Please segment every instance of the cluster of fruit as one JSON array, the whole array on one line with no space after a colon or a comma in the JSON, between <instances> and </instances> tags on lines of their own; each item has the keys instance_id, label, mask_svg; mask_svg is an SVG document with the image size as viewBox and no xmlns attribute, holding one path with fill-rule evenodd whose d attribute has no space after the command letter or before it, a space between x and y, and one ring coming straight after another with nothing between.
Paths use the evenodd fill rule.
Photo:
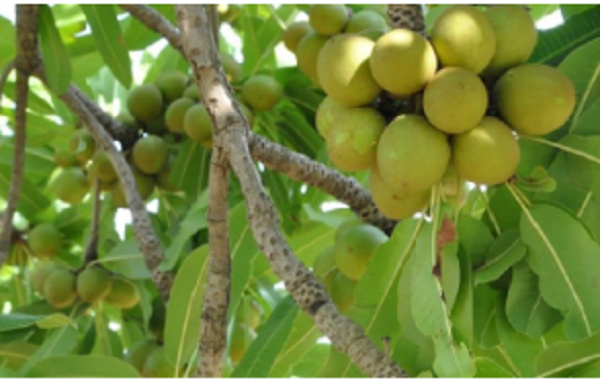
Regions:
<instances>
[{"instance_id":1,"label":"cluster of fruit","mask_svg":"<svg viewBox=\"0 0 600 384\"><path fill-rule=\"evenodd\" d=\"M375 39L350 31L345 6L313 5L309 13L310 30L301 34L299 24L291 25L288 35L297 38L297 45L285 43L296 52L299 68L328 94L317 110L316 127L326 142L330 160L340 169L349 172L371 170L370 188L374 201L383 213L393 219L408 218L428 205L432 189L449 173L455 173L458 178L478 184L494 185L504 182L514 174L520 159L519 135L543 135L557 129L567 121L575 106L575 89L569 78L554 68L539 64L526 64L537 42L537 31L531 17L524 7L516 5L497 5L484 8L464 5L450 6L436 20L429 39L408 29L394 29ZM391 100L397 107L391 115L382 107Z\"/></svg>"},{"instance_id":2,"label":"cluster of fruit","mask_svg":"<svg viewBox=\"0 0 600 384\"><path fill-rule=\"evenodd\" d=\"M378 246L387 241L387 236L379 229L371 225L362 223L355 217L342 223L337 229L335 235L335 242L333 246L327 249L314 260L313 269L315 276L319 278L329 292L333 301L342 313L347 311L354 302L354 291L357 281L364 275L369 262Z\"/></svg>"}]
</instances>

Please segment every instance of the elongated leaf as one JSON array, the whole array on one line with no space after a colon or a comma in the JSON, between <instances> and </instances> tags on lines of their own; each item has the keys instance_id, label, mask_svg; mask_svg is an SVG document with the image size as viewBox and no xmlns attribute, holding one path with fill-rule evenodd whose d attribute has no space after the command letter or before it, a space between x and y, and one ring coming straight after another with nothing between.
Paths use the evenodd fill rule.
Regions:
<instances>
[{"instance_id":1,"label":"elongated leaf","mask_svg":"<svg viewBox=\"0 0 600 384\"><path fill-rule=\"evenodd\" d=\"M77 342L78 333L73 327L67 326L52 331L40 347L19 370L19 374L24 375L29 371L31 367L39 361L52 357L59 356L63 356L69 354L74 348Z\"/></svg>"},{"instance_id":2,"label":"elongated leaf","mask_svg":"<svg viewBox=\"0 0 600 384\"><path fill-rule=\"evenodd\" d=\"M99 258L101 263L105 268L129 278L134 279L143 279L150 278L151 276L145 263L143 255L139 249L139 246L136 239L131 239L118 244L109 252Z\"/></svg>"},{"instance_id":3,"label":"elongated leaf","mask_svg":"<svg viewBox=\"0 0 600 384\"><path fill-rule=\"evenodd\" d=\"M583 365L600 359L600 333L588 338L574 342L560 342L551 346L539 355L536 366L538 376L545 377L560 375L561 372L573 369Z\"/></svg>"},{"instance_id":4,"label":"elongated leaf","mask_svg":"<svg viewBox=\"0 0 600 384\"><path fill-rule=\"evenodd\" d=\"M494 378L509 377L513 377L513 375L492 359L485 357L478 357L474 359L477 371L475 377L480 378Z\"/></svg>"},{"instance_id":5,"label":"elongated leaf","mask_svg":"<svg viewBox=\"0 0 600 384\"><path fill-rule=\"evenodd\" d=\"M497 238L486 253L484 263L475 271L474 280L475 285L494 281L504 274L511 266L521 260L526 255L526 248L519 237L519 232L515 229L503 233Z\"/></svg>"},{"instance_id":6,"label":"elongated leaf","mask_svg":"<svg viewBox=\"0 0 600 384\"><path fill-rule=\"evenodd\" d=\"M169 179L169 181L182 190L189 196L197 196L199 192L204 191L208 185L208 169L210 161L210 154L208 150L203 149L200 143L191 140L187 140L178 148L177 155Z\"/></svg>"},{"instance_id":7,"label":"elongated leaf","mask_svg":"<svg viewBox=\"0 0 600 384\"><path fill-rule=\"evenodd\" d=\"M27 374L27 377L42 378L85 378L138 378L139 374L133 366L119 359L113 357L89 355L87 356L69 355L71 356L62 356L52 357L39 361L31 367Z\"/></svg>"},{"instance_id":8,"label":"elongated leaf","mask_svg":"<svg viewBox=\"0 0 600 384\"><path fill-rule=\"evenodd\" d=\"M90 26L97 49L103 57L104 61L114 75L125 88L130 88L132 80L132 67L127 46L119 24L116 15L113 5L80 5Z\"/></svg>"},{"instance_id":9,"label":"elongated leaf","mask_svg":"<svg viewBox=\"0 0 600 384\"><path fill-rule=\"evenodd\" d=\"M22 181L21 192L17 206L17 210L21 213L28 219L34 221L37 215L45 210L50 204L50 202L37 186L25 177ZM12 175L12 168L0 164L0 197L6 199L9 190L10 182Z\"/></svg>"},{"instance_id":10,"label":"elongated leaf","mask_svg":"<svg viewBox=\"0 0 600 384\"><path fill-rule=\"evenodd\" d=\"M565 313L565 331L568 337L574 340L590 336L600 328L600 301L598 301L598 288L595 282L600 275L600 246L596 243L580 221L560 208L547 204L535 204L522 214L521 231L522 237L528 248L528 262L540 279L540 290L547 303Z\"/></svg>"},{"instance_id":11,"label":"elongated leaf","mask_svg":"<svg viewBox=\"0 0 600 384\"><path fill-rule=\"evenodd\" d=\"M37 321L41 320L45 316L15 313L13 314L4 314L0 315L0 332L6 332L18 329L28 328L36 324Z\"/></svg>"},{"instance_id":12,"label":"elongated leaf","mask_svg":"<svg viewBox=\"0 0 600 384\"><path fill-rule=\"evenodd\" d=\"M478 265L482 260L488 248L493 242L493 238L488 227L481 221L467 215L461 215L457 224L458 238L460 243L467 251L474 265Z\"/></svg>"},{"instance_id":13,"label":"elongated leaf","mask_svg":"<svg viewBox=\"0 0 600 384\"><path fill-rule=\"evenodd\" d=\"M2 366L15 371L15 374L23 364L25 364L29 358L33 355L38 348L38 345L23 341L14 341L0 344L0 359L2 362Z\"/></svg>"},{"instance_id":14,"label":"elongated leaf","mask_svg":"<svg viewBox=\"0 0 600 384\"><path fill-rule=\"evenodd\" d=\"M171 293L171 298L168 305L164 336L165 340L165 350L168 357L176 366L180 366L187 361L198 344L200 332L200 322L208 268L208 246L201 246L189 255L184 261L176 276Z\"/></svg>"},{"instance_id":15,"label":"elongated leaf","mask_svg":"<svg viewBox=\"0 0 600 384\"><path fill-rule=\"evenodd\" d=\"M71 66L70 57L66 48L56 27L55 21L50 7L46 5L39 6L39 22L40 46L48 83L51 89L58 94L66 93L71 81Z\"/></svg>"},{"instance_id":16,"label":"elongated leaf","mask_svg":"<svg viewBox=\"0 0 600 384\"><path fill-rule=\"evenodd\" d=\"M340 376L339 372L345 372L343 377L350 378L361 378L365 375L359 370L357 366L353 364L349 364L349 358L347 355L340 352L331 346L329 356L325 365L318 376L328 378L339 378Z\"/></svg>"},{"instance_id":17,"label":"elongated leaf","mask_svg":"<svg viewBox=\"0 0 600 384\"><path fill-rule=\"evenodd\" d=\"M487 285L482 285L475 288L474 293L473 316L474 314L473 325L474 338L481 347L489 348L499 344L499 340L496 327L496 316L498 296L498 292L492 289Z\"/></svg>"},{"instance_id":18,"label":"elongated leaf","mask_svg":"<svg viewBox=\"0 0 600 384\"><path fill-rule=\"evenodd\" d=\"M71 326L77 328L75 322L69 317L61 313L56 313L42 318L36 322L37 327L44 329L50 329L59 328L65 326Z\"/></svg>"}]
</instances>

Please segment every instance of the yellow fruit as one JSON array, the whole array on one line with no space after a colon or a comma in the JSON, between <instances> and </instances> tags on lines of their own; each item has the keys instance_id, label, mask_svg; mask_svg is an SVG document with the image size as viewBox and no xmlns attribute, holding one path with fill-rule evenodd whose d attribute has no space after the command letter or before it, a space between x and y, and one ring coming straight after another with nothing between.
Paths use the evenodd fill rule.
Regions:
<instances>
[{"instance_id":1,"label":"yellow fruit","mask_svg":"<svg viewBox=\"0 0 600 384\"><path fill-rule=\"evenodd\" d=\"M112 279L110 291L104 300L110 304L118 308L125 309L131 308L138 304L140 300L139 292L134 284L124 278L115 276Z\"/></svg>"},{"instance_id":2,"label":"yellow fruit","mask_svg":"<svg viewBox=\"0 0 600 384\"><path fill-rule=\"evenodd\" d=\"M484 13L475 7L466 5L457 5L449 8L442 13L434 25L431 35L431 42L443 67L456 66L465 68L477 74L487 67L496 51L496 39L492 25Z\"/></svg>"},{"instance_id":3,"label":"yellow fruit","mask_svg":"<svg viewBox=\"0 0 600 384\"><path fill-rule=\"evenodd\" d=\"M387 236L379 229L371 225L365 224L361 224L352 227L343 232L334 246L333 255L337 268L347 277L352 280L359 280L366 270L370 259L373 255L376 248L387 240Z\"/></svg>"},{"instance_id":4,"label":"yellow fruit","mask_svg":"<svg viewBox=\"0 0 600 384\"><path fill-rule=\"evenodd\" d=\"M81 129L77 129L73 134L69 142L69 146L72 152L79 162L81 164L85 165L87 161L91 159L95 151L95 141L91 135L87 130Z\"/></svg>"},{"instance_id":5,"label":"yellow fruit","mask_svg":"<svg viewBox=\"0 0 600 384\"><path fill-rule=\"evenodd\" d=\"M132 151L132 158L133 162L138 169L147 174L156 174L162 170L166 163L168 155L168 147L165 141L161 137L154 135L148 135L138 140L135 144Z\"/></svg>"},{"instance_id":6,"label":"yellow fruit","mask_svg":"<svg viewBox=\"0 0 600 384\"><path fill-rule=\"evenodd\" d=\"M375 42L385 34L387 33L387 29L367 29L357 33L358 35L363 36Z\"/></svg>"},{"instance_id":7,"label":"yellow fruit","mask_svg":"<svg viewBox=\"0 0 600 384\"><path fill-rule=\"evenodd\" d=\"M159 347L155 341L151 340L142 340L132 345L128 350L125 356L125 360L135 367L138 372L142 375L144 364L147 358L153 351Z\"/></svg>"},{"instance_id":8,"label":"yellow fruit","mask_svg":"<svg viewBox=\"0 0 600 384\"><path fill-rule=\"evenodd\" d=\"M86 302L93 303L100 301L110 292L112 281L110 274L104 269L100 267L88 267L77 275L77 292L81 299Z\"/></svg>"},{"instance_id":9,"label":"yellow fruit","mask_svg":"<svg viewBox=\"0 0 600 384\"><path fill-rule=\"evenodd\" d=\"M332 300L341 313L347 312L354 303L354 298L356 285L356 281L351 280L342 273L340 271L336 271L332 279L332 284L330 290L330 295Z\"/></svg>"},{"instance_id":10,"label":"yellow fruit","mask_svg":"<svg viewBox=\"0 0 600 384\"><path fill-rule=\"evenodd\" d=\"M431 191L427 190L410 194L396 192L384 183L376 168L371 170L369 187L373 200L378 208L383 214L391 219L398 220L409 218L422 210L428 205Z\"/></svg>"},{"instance_id":11,"label":"yellow fruit","mask_svg":"<svg viewBox=\"0 0 600 384\"><path fill-rule=\"evenodd\" d=\"M40 223L31 230L28 235L28 245L33 254L39 257L45 258L55 256L60 249L62 241L62 236L60 231L53 225L49 223Z\"/></svg>"},{"instance_id":12,"label":"yellow fruit","mask_svg":"<svg viewBox=\"0 0 600 384\"><path fill-rule=\"evenodd\" d=\"M69 306L77 299L76 282L76 277L72 272L64 269L57 269L49 274L44 283L43 290L43 295L50 305L56 308L64 308Z\"/></svg>"},{"instance_id":13,"label":"yellow fruit","mask_svg":"<svg viewBox=\"0 0 600 384\"><path fill-rule=\"evenodd\" d=\"M510 127L522 134L533 135L544 135L561 127L568 119L574 108L576 99L574 86L570 79L557 69L541 64L526 64L509 69L497 82L494 90L500 114Z\"/></svg>"},{"instance_id":14,"label":"yellow fruit","mask_svg":"<svg viewBox=\"0 0 600 384\"><path fill-rule=\"evenodd\" d=\"M187 76L183 72L176 70L170 70L158 76L159 77L155 80L155 84L161 92L163 99L167 104L181 97L186 87L187 80Z\"/></svg>"},{"instance_id":15,"label":"yellow fruit","mask_svg":"<svg viewBox=\"0 0 600 384\"><path fill-rule=\"evenodd\" d=\"M145 200L152 195L152 193L154 190L155 182L153 177L145 174L141 172L136 169L133 169L132 172L135 180L136 188L142 200ZM113 184L111 191L113 202L117 207L124 208L128 208L125 195L120 182Z\"/></svg>"},{"instance_id":16,"label":"yellow fruit","mask_svg":"<svg viewBox=\"0 0 600 384\"><path fill-rule=\"evenodd\" d=\"M333 164L341 170L351 172L369 169L375 162L377 144L386 124L384 117L374 109L370 108L350 108L343 113L337 116L329 133L327 141L327 152Z\"/></svg>"},{"instance_id":17,"label":"yellow fruit","mask_svg":"<svg viewBox=\"0 0 600 384\"><path fill-rule=\"evenodd\" d=\"M316 113L315 122L316 127L321 136L326 140L337 114L346 110L348 108L343 105L337 102L330 97L325 97L319 105Z\"/></svg>"},{"instance_id":18,"label":"yellow fruit","mask_svg":"<svg viewBox=\"0 0 600 384\"><path fill-rule=\"evenodd\" d=\"M246 80L243 85L241 91L242 100L253 109L258 110L268 110L273 108L280 100L283 94L283 88L274 77L266 75L254 75Z\"/></svg>"},{"instance_id":19,"label":"yellow fruit","mask_svg":"<svg viewBox=\"0 0 600 384\"><path fill-rule=\"evenodd\" d=\"M397 193L413 193L427 190L442 177L450 159L450 147L446 135L432 126L424 117L406 114L397 117L387 126L380 138L377 150L377 167L384 182Z\"/></svg>"},{"instance_id":20,"label":"yellow fruit","mask_svg":"<svg viewBox=\"0 0 600 384\"><path fill-rule=\"evenodd\" d=\"M182 97L172 102L167 109L165 115L165 121L168 128L171 132L182 133L184 132L183 123L185 114L189 108L195 104L195 101L190 98L186 97Z\"/></svg>"},{"instance_id":21,"label":"yellow fruit","mask_svg":"<svg viewBox=\"0 0 600 384\"><path fill-rule=\"evenodd\" d=\"M498 75L510 68L526 62L531 55L537 43L538 35L533 19L523 5L498 5L487 8L485 13L490 21L495 33L496 39L496 51L491 61L485 70L485 74Z\"/></svg>"},{"instance_id":22,"label":"yellow fruit","mask_svg":"<svg viewBox=\"0 0 600 384\"><path fill-rule=\"evenodd\" d=\"M78 165L79 163L72 150L65 148L59 147L55 148L54 159L56 165L64 168Z\"/></svg>"},{"instance_id":23,"label":"yellow fruit","mask_svg":"<svg viewBox=\"0 0 600 384\"><path fill-rule=\"evenodd\" d=\"M184 130L188 137L193 140L201 142L204 141L211 140L212 136L212 121L208 112L204 104L201 102L190 107L186 112L184 116L183 125Z\"/></svg>"},{"instance_id":24,"label":"yellow fruit","mask_svg":"<svg viewBox=\"0 0 600 384\"><path fill-rule=\"evenodd\" d=\"M117 175L111 162L106 152L99 150L95 152L95 153L92 159L92 164L90 169L90 173L102 181L111 182L117 179Z\"/></svg>"},{"instance_id":25,"label":"yellow fruit","mask_svg":"<svg viewBox=\"0 0 600 384\"><path fill-rule=\"evenodd\" d=\"M447 67L438 72L425 89L423 99L423 106L426 117L432 125L445 132L454 134L464 132L474 127L484 117L488 104L488 94L485 86L479 77L468 70L458 67Z\"/></svg>"},{"instance_id":26,"label":"yellow fruit","mask_svg":"<svg viewBox=\"0 0 600 384\"><path fill-rule=\"evenodd\" d=\"M50 188L53 191L57 198L64 202L74 205L79 204L87 194L89 190L89 183L87 178L81 169L72 167L73 168L66 168L51 181Z\"/></svg>"},{"instance_id":27,"label":"yellow fruit","mask_svg":"<svg viewBox=\"0 0 600 384\"><path fill-rule=\"evenodd\" d=\"M319 34L327 36L336 34L341 32L345 26L348 20L348 11L345 5L339 4L315 4L317 5L312 5L309 11L309 22L312 28Z\"/></svg>"},{"instance_id":28,"label":"yellow fruit","mask_svg":"<svg viewBox=\"0 0 600 384\"><path fill-rule=\"evenodd\" d=\"M344 31L346 33L357 33L362 32L366 30L387 30L387 23L385 19L377 12L373 10L365 9L358 12L351 17Z\"/></svg>"},{"instance_id":29,"label":"yellow fruit","mask_svg":"<svg viewBox=\"0 0 600 384\"><path fill-rule=\"evenodd\" d=\"M231 334L230 348L229 355L233 364L238 364L242 359L248 347L252 342L256 336L255 332L250 328L241 323L236 322L233 326Z\"/></svg>"},{"instance_id":30,"label":"yellow fruit","mask_svg":"<svg viewBox=\"0 0 600 384\"><path fill-rule=\"evenodd\" d=\"M328 40L328 37L320 35L314 32L309 32L301 39L297 47L296 53L297 63L301 71L312 80L316 84L320 84L317 75L317 61L319 53L322 48Z\"/></svg>"},{"instance_id":31,"label":"yellow fruit","mask_svg":"<svg viewBox=\"0 0 600 384\"><path fill-rule=\"evenodd\" d=\"M382 90L371 75L369 64L369 59L375 44L366 37L355 35L346 35L342 34L330 38L320 51L317 62L317 75L320 84L329 97L342 104L349 107L363 106L372 102Z\"/></svg>"},{"instance_id":32,"label":"yellow fruit","mask_svg":"<svg viewBox=\"0 0 600 384\"><path fill-rule=\"evenodd\" d=\"M35 291L42 295L43 294L44 285L48 277L51 273L59 268L57 265L49 261L39 263L36 267L32 272L31 279L33 286Z\"/></svg>"},{"instance_id":33,"label":"yellow fruit","mask_svg":"<svg viewBox=\"0 0 600 384\"><path fill-rule=\"evenodd\" d=\"M453 137L452 144L452 163L458 175L474 183L492 185L504 182L515 173L520 157L520 148L516 138L510 128L500 120L494 117L484 117L480 124L471 130Z\"/></svg>"},{"instance_id":34,"label":"yellow fruit","mask_svg":"<svg viewBox=\"0 0 600 384\"><path fill-rule=\"evenodd\" d=\"M421 90L434 75L437 67L437 59L433 48L425 38L415 32L405 29L394 29L377 40L370 59L370 69L375 80L382 88L394 95L401 97L409 96Z\"/></svg>"},{"instance_id":35,"label":"yellow fruit","mask_svg":"<svg viewBox=\"0 0 600 384\"><path fill-rule=\"evenodd\" d=\"M144 363L142 370L142 376L148 378L173 378L178 377L178 373L176 367L168 360L164 346L158 346L149 353Z\"/></svg>"},{"instance_id":36,"label":"yellow fruit","mask_svg":"<svg viewBox=\"0 0 600 384\"><path fill-rule=\"evenodd\" d=\"M283 42L286 48L290 51L294 53L296 52L299 43L302 38L308 33L313 31L308 22L294 22L288 26L283 36Z\"/></svg>"}]
</instances>

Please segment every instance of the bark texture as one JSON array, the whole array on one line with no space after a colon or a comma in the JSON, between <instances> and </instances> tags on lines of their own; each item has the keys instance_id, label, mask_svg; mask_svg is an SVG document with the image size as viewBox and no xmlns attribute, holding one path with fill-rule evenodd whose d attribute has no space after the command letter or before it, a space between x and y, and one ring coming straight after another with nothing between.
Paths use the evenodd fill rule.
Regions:
<instances>
[{"instance_id":1,"label":"bark texture","mask_svg":"<svg viewBox=\"0 0 600 384\"><path fill-rule=\"evenodd\" d=\"M425 28L424 16L423 15L421 5L417 4L389 4L387 12L391 28L403 28L412 30L423 35L426 33Z\"/></svg>"}]
</instances>

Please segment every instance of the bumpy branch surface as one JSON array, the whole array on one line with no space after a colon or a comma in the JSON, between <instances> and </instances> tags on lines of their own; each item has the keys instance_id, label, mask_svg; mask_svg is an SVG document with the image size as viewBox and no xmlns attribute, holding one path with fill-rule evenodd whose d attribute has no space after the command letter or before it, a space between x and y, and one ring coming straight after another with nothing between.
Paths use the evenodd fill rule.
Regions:
<instances>
[{"instance_id":1,"label":"bumpy branch surface","mask_svg":"<svg viewBox=\"0 0 600 384\"><path fill-rule=\"evenodd\" d=\"M404 28L412 30L423 35L426 34L424 18L421 5L417 4L389 4L387 12L391 28Z\"/></svg>"},{"instance_id":2,"label":"bumpy branch surface","mask_svg":"<svg viewBox=\"0 0 600 384\"><path fill-rule=\"evenodd\" d=\"M119 6L129 13L133 17L144 24L150 29L156 32L166 38L171 46L183 54L183 52L181 44L179 31L175 29L168 19L167 19L155 10L145 5L137 4L122 4Z\"/></svg>"},{"instance_id":3,"label":"bumpy branch surface","mask_svg":"<svg viewBox=\"0 0 600 384\"><path fill-rule=\"evenodd\" d=\"M249 152L247 139L248 127L227 84L223 73L219 70L218 53L210 34L211 30L205 10L202 6L181 5L176 8L185 52L193 71L197 83L205 94L205 101L214 122L215 136L223 136L215 144L224 143L224 153L228 156L231 167L240 181L247 204L248 216L254 236L261 249L267 257L275 273L284 281L286 288L292 295L302 310L312 316L318 328L331 339L334 346L344 353L348 354L352 361L366 374L376 377L396 377L403 376L402 370L371 342L361 328L348 318L341 315L320 283L298 259L286 242L279 226L279 219L276 211L262 184Z\"/></svg>"}]
</instances>

